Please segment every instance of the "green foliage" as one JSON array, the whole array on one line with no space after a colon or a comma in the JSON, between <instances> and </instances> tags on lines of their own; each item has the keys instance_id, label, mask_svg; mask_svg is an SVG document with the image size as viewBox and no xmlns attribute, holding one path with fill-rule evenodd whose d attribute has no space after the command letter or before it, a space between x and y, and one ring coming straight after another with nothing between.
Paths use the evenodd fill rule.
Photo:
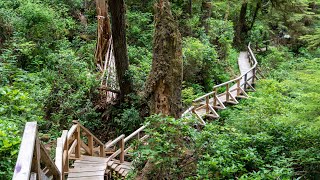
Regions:
<instances>
[{"instance_id":1,"label":"green foliage","mask_svg":"<svg viewBox=\"0 0 320 180\"><path fill-rule=\"evenodd\" d=\"M192 84L192 86L191 87L187 87L182 90L182 99L183 107L188 107L192 105L192 101L200 96L204 94L203 91L203 87L197 84Z\"/></svg>"},{"instance_id":2,"label":"green foliage","mask_svg":"<svg viewBox=\"0 0 320 180\"><path fill-rule=\"evenodd\" d=\"M269 139L258 146L259 154L263 157L264 161L276 168L275 170L285 168L284 164L289 164L288 169L280 174L292 171L287 178L295 176L309 179L319 177L319 155L320 147L316 140L320 138L317 132L319 131L319 125L320 110L318 105L320 101L319 96L320 92L318 88L319 84L319 69L320 59L311 59L299 58L294 61L290 59L281 63L277 70L272 73L273 80L261 80L258 85L257 92L253 94L254 96L235 108L224 112L225 118L225 126L230 127L236 127L242 133L247 134L252 137L262 133L266 134ZM272 162L281 156L283 164L279 164ZM284 75L282 72L285 68L288 73Z\"/></svg>"},{"instance_id":3,"label":"green foliage","mask_svg":"<svg viewBox=\"0 0 320 180\"><path fill-rule=\"evenodd\" d=\"M187 123L195 123L191 120L183 119L179 120L169 117L164 118L158 115L150 116L146 121L150 123L149 124L145 132L151 137L143 145L139 146L139 151L134 152L134 156L137 158L134 162L135 166L139 169L143 168L144 164L148 161L148 166L149 168L147 174L145 174L147 179L182 179L189 176L193 173L195 169L194 156L193 146L194 146L193 140L190 138L195 131L194 129L190 127Z\"/></svg>"},{"instance_id":4,"label":"green foliage","mask_svg":"<svg viewBox=\"0 0 320 180\"><path fill-rule=\"evenodd\" d=\"M217 71L223 71L217 64L217 55L215 49L212 45L208 43L204 43L197 39L193 38L185 38L183 41L183 46L184 68L184 80L187 83L192 84L190 83L200 84L205 87L205 90L209 90L212 85L212 79L216 79Z\"/></svg>"},{"instance_id":5,"label":"green foliage","mask_svg":"<svg viewBox=\"0 0 320 180\"><path fill-rule=\"evenodd\" d=\"M18 126L13 122L11 122L7 120L0 119L0 179L11 179L11 178L13 174L13 170L15 165L15 161L17 157L19 147L20 143L20 128L24 127L22 126Z\"/></svg>"}]
</instances>

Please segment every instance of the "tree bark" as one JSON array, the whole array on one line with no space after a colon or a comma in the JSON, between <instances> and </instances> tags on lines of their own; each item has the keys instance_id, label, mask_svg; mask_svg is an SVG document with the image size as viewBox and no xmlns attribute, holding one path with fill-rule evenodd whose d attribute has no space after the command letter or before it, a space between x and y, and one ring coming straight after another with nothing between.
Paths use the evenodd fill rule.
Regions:
<instances>
[{"instance_id":1,"label":"tree bark","mask_svg":"<svg viewBox=\"0 0 320 180\"><path fill-rule=\"evenodd\" d=\"M207 22L210 17L211 17L212 11L211 12L212 8L212 3L210 1L206 0L204 0L202 3L202 16L201 21L202 25L205 29L206 34L208 34L209 30L209 23Z\"/></svg>"},{"instance_id":2,"label":"tree bark","mask_svg":"<svg viewBox=\"0 0 320 180\"><path fill-rule=\"evenodd\" d=\"M100 66L101 70L104 66L105 59L106 57L105 56L107 53L109 44L109 40L111 36L110 20L108 14L108 7L105 1L106 0L96 0L96 7L98 23L97 34L98 34L97 41L95 56L96 61L96 65ZM79 17L81 14L82 13L79 13Z\"/></svg>"},{"instance_id":3,"label":"tree bark","mask_svg":"<svg viewBox=\"0 0 320 180\"><path fill-rule=\"evenodd\" d=\"M117 73L117 77L119 82L120 92L120 101L123 101L125 97L133 91L132 86L131 78L128 76L129 64L127 52L126 36L125 15L125 5L124 0L109 0L109 4L110 8L112 24L112 32L114 51L116 69Z\"/></svg>"},{"instance_id":4,"label":"tree bark","mask_svg":"<svg viewBox=\"0 0 320 180\"><path fill-rule=\"evenodd\" d=\"M170 3L166 0L160 0L155 6L155 31L153 45L153 56L152 69L146 83L145 95L150 109L151 114L158 114L169 115L178 118L181 116L181 111L182 107L181 102L182 78L183 65L182 58L182 44L181 35L179 31L178 26L172 15L170 8Z\"/></svg>"},{"instance_id":5,"label":"tree bark","mask_svg":"<svg viewBox=\"0 0 320 180\"><path fill-rule=\"evenodd\" d=\"M247 26L246 15L248 3L245 1L244 1L241 6L241 8L239 18L237 22L235 34L235 39L234 39L236 47L241 47L245 38L245 34L247 31Z\"/></svg>"}]
</instances>

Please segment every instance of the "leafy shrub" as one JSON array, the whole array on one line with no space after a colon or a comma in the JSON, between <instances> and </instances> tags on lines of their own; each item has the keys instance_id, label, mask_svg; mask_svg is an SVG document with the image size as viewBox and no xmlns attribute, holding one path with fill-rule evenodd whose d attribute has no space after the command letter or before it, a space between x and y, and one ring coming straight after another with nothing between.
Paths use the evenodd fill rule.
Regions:
<instances>
[{"instance_id":1,"label":"leafy shrub","mask_svg":"<svg viewBox=\"0 0 320 180\"><path fill-rule=\"evenodd\" d=\"M205 90L211 90L212 82L213 79L220 80L220 79L216 77L219 73L217 72L223 72L218 65L217 56L216 52L214 47L208 43L204 43L199 40L195 38L184 38L183 43L184 70L183 75L186 85L195 84L199 84L204 86Z\"/></svg>"},{"instance_id":2,"label":"leafy shrub","mask_svg":"<svg viewBox=\"0 0 320 180\"><path fill-rule=\"evenodd\" d=\"M13 175L13 171L18 152L21 139L20 138L20 133L22 126L18 126L13 122L11 122L7 120L0 119L0 179L11 179L12 175Z\"/></svg>"},{"instance_id":3,"label":"leafy shrub","mask_svg":"<svg viewBox=\"0 0 320 180\"><path fill-rule=\"evenodd\" d=\"M194 173L195 167L194 145L193 141L190 137L194 131L187 123L195 123L191 120L176 120L170 117L162 117L158 115L155 115L147 118L147 122L150 122L149 126L147 127L146 132L150 137L147 141L147 143L143 143L143 145L139 146L139 151L135 152L134 154L137 159L134 163L137 168L141 170L144 166L147 161L148 170L145 178L150 179L182 179L189 176Z\"/></svg>"}]
</instances>

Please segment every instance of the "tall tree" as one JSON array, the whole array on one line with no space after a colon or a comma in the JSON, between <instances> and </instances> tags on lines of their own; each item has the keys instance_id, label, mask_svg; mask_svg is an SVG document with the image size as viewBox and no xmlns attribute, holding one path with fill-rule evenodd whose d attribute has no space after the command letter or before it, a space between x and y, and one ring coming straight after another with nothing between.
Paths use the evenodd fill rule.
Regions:
<instances>
[{"instance_id":1,"label":"tall tree","mask_svg":"<svg viewBox=\"0 0 320 180\"><path fill-rule=\"evenodd\" d=\"M120 100L123 101L125 96L132 92L133 91L131 78L128 76L129 64L127 51L126 36L125 13L125 5L124 0L109 0L109 4L110 8L112 24L112 32L114 52L116 69L117 73L117 77L119 82L120 92Z\"/></svg>"},{"instance_id":2,"label":"tall tree","mask_svg":"<svg viewBox=\"0 0 320 180\"><path fill-rule=\"evenodd\" d=\"M155 31L153 45L153 56L152 69L146 83L145 96L149 104L150 112L158 114L169 115L178 118L181 116L181 101L182 79L183 64L182 59L182 44L181 35L178 28L177 22L175 21L170 8L170 4L168 0L159 0L155 6Z\"/></svg>"}]
</instances>

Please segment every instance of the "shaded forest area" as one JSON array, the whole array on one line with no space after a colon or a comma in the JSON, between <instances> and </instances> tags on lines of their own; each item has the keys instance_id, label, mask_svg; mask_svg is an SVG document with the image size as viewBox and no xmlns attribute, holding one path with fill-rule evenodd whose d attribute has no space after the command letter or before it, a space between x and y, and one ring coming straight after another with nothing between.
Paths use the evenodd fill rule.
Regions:
<instances>
[{"instance_id":1,"label":"shaded forest area","mask_svg":"<svg viewBox=\"0 0 320 180\"><path fill-rule=\"evenodd\" d=\"M151 123L147 131L151 136L147 144L135 151L135 160L136 174L131 174L132 178L158 179L317 179L320 175L319 113L320 91L319 93L320 22L319 18L320 4L317 0L240 0L219 1L203 0L149 0L119 0L100 1L76 0L0 0L0 179L11 179L25 122L38 121L41 140L51 149L63 129L68 129L73 120L78 120L103 140L108 140L118 135L131 133L147 121ZM222 118L209 124L200 131L192 127L196 119L179 119L181 112L192 104L192 100L212 90L213 85L227 81L239 74L237 63L239 53L249 42L261 46L270 46L268 51L258 54L257 58L267 78L257 83L257 92L249 95L253 97L243 101L239 105L220 113ZM101 71L97 65L103 61L109 41L102 41L112 35L118 82L109 82L105 79L110 75ZM118 95L115 101L107 101L108 90ZM100 24L103 29L108 30L105 37L98 36ZM155 112L176 117L175 118L153 115ZM145 163L150 164L148 173L144 173ZM97 7L106 6L106 12L101 12ZM112 89L102 84L113 84ZM175 68L178 72L169 71L168 68ZM129 70L119 72L122 67ZM101 46L102 52L96 50Z\"/></svg>"}]
</instances>

